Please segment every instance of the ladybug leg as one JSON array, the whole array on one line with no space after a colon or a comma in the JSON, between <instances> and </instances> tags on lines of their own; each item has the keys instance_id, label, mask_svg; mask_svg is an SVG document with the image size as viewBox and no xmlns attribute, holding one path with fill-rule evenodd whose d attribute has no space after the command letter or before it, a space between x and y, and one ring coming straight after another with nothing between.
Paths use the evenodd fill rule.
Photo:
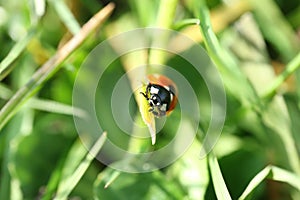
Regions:
<instances>
[{"instance_id":1,"label":"ladybug leg","mask_svg":"<svg viewBox=\"0 0 300 200\"><path fill-rule=\"evenodd\" d=\"M142 94L148 101L149 99L145 93L141 92L139 93Z\"/></svg>"},{"instance_id":2,"label":"ladybug leg","mask_svg":"<svg viewBox=\"0 0 300 200\"><path fill-rule=\"evenodd\" d=\"M148 111L154 114L155 117L159 117L159 113L156 111L154 107L150 107Z\"/></svg>"},{"instance_id":3,"label":"ladybug leg","mask_svg":"<svg viewBox=\"0 0 300 200\"><path fill-rule=\"evenodd\" d=\"M148 111L151 112L155 111L154 110L153 106L152 108L151 106Z\"/></svg>"}]
</instances>

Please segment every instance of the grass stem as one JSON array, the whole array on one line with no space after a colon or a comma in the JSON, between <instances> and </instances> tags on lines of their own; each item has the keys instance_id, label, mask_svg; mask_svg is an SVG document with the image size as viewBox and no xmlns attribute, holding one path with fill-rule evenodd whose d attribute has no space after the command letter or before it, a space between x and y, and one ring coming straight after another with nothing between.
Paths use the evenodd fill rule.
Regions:
<instances>
[{"instance_id":1,"label":"grass stem","mask_svg":"<svg viewBox=\"0 0 300 200\"><path fill-rule=\"evenodd\" d=\"M300 66L300 53L298 53L298 55L292 60L288 63L284 71L274 80L266 91L263 96L263 99L270 100L276 93L276 92L278 89L286 79L294 73Z\"/></svg>"}]
</instances>

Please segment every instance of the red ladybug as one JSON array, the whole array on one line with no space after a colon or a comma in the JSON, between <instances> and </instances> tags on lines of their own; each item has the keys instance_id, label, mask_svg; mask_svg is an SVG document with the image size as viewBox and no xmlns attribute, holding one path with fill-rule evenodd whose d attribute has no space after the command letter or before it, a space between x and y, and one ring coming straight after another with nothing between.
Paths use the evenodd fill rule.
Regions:
<instances>
[{"instance_id":1,"label":"red ladybug","mask_svg":"<svg viewBox=\"0 0 300 200\"><path fill-rule=\"evenodd\" d=\"M147 99L150 108L149 111L153 113L155 117L161 117L170 114L170 113L175 107L177 103L177 95L178 93L177 88L174 82L165 76L161 75L153 74L147 76L149 81L149 82L144 93L142 91L141 94Z\"/></svg>"}]
</instances>

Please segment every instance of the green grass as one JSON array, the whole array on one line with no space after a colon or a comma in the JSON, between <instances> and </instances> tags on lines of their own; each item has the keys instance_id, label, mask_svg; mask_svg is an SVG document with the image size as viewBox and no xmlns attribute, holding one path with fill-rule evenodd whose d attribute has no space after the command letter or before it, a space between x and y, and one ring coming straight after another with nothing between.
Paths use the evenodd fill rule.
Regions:
<instances>
[{"instance_id":1,"label":"green grass","mask_svg":"<svg viewBox=\"0 0 300 200\"><path fill-rule=\"evenodd\" d=\"M5 2L1 0L0 5L0 25L0 37L1 43L0 62L0 199L68 199L72 198L89 199L276 199L300 199L300 139L299 134L300 106L299 102L300 94L299 84L300 50L299 26L300 19L296 17L300 6L296 0L289 0L284 2L268 0L263 1L253 0L244 1L243 7L234 7L229 4L199 0L178 1L174 0L156 0L143 4L140 0L117 1L107 7L95 0L91 0L89 4L84 1L33 1L29 4L26 0ZM142 63L159 63L172 67L187 79L196 95L200 111L200 120L196 139L183 155L173 163L161 169L147 173L127 173L108 167L94 158L105 146L107 138L130 151L150 151L159 149L170 143L175 136L180 120L184 127L179 134L184 138L192 128L193 120L180 119L180 104L167 119L162 130L157 136L155 145L151 145L151 139L138 139L125 134L114 121L110 108L110 98L118 78ZM198 159L203 142L204 134L209 126L211 114L210 95L202 77L197 74L190 64L181 57L152 49L146 53L142 51L122 56L109 65L103 76L105 81L100 80L95 99L98 119L106 132L98 139L89 152L78 136L72 115L79 118L86 117L84 110L72 106L72 96L73 86L80 67L92 49L101 42L115 35L129 30L149 26L170 29L189 34L194 41L203 47L215 65L222 78L226 92L226 120L220 137L216 145L206 158ZM126 110L128 105L132 119L143 125L134 96L129 103L123 106ZM146 158L136 159L129 158L120 164L129 169L134 169ZM153 42L165 42L168 38L168 34L161 38L151 38ZM132 135L143 133L144 129L132 128ZM110 151L109 157L112 161L120 155ZM171 145L175 151L183 144L179 142ZM131 77L127 77L127 87L135 81ZM160 66L155 71L163 73L165 69ZM215 33L217 25L223 29ZM114 49L118 48L118 44L111 44ZM208 63L203 58L203 66ZM166 159L169 155L159 155ZM97 14L99 8L105 8ZM149 64L147 70L153 70ZM182 52L189 52L188 47ZM101 67L102 59L97 64Z\"/></svg>"}]
</instances>

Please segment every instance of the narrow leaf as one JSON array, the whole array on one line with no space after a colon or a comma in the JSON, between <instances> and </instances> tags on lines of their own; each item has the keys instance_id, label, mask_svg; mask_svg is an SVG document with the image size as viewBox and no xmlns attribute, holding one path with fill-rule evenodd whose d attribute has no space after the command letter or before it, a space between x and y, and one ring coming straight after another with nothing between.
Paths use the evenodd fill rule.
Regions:
<instances>
[{"instance_id":1,"label":"narrow leaf","mask_svg":"<svg viewBox=\"0 0 300 200\"><path fill-rule=\"evenodd\" d=\"M35 34L37 32L33 29L31 30L29 30L27 35L22 39L16 43L7 56L1 61L0 66L0 81L6 77L13 68L14 67L13 63L21 54L24 50Z\"/></svg>"},{"instance_id":2,"label":"narrow leaf","mask_svg":"<svg viewBox=\"0 0 300 200\"><path fill-rule=\"evenodd\" d=\"M63 170L60 184L58 187L57 193L55 198L56 200L60 200L67 199L68 196L75 187L82 177L90 165L95 156L99 152L103 145L106 139L106 132L104 132L99 138L91 149L90 152L87 152L86 148L82 145L80 141L74 144L74 145L70 152L66 161L66 163ZM84 157L86 157L82 160L80 159Z\"/></svg>"},{"instance_id":3,"label":"narrow leaf","mask_svg":"<svg viewBox=\"0 0 300 200\"><path fill-rule=\"evenodd\" d=\"M80 30L80 26L79 24L70 10L66 4L65 1L61 0L49 0L49 1L54 7L60 18L68 29L73 35L77 34Z\"/></svg>"},{"instance_id":4,"label":"narrow leaf","mask_svg":"<svg viewBox=\"0 0 300 200\"><path fill-rule=\"evenodd\" d=\"M231 200L231 197L228 190L225 182L223 178L222 173L219 166L218 162L216 158L213 154L210 154L208 157L209 165L212 178L213 184L217 198L220 200Z\"/></svg>"},{"instance_id":5,"label":"narrow leaf","mask_svg":"<svg viewBox=\"0 0 300 200\"><path fill-rule=\"evenodd\" d=\"M274 166L267 166L267 167L260 171L250 182L246 188L243 193L239 198L239 200L243 200L247 198L255 189L260 184L266 179L269 178L273 180L278 181L284 182L292 186L298 190L299 192L300 190L300 177L295 174L281 168Z\"/></svg>"}]
</instances>

